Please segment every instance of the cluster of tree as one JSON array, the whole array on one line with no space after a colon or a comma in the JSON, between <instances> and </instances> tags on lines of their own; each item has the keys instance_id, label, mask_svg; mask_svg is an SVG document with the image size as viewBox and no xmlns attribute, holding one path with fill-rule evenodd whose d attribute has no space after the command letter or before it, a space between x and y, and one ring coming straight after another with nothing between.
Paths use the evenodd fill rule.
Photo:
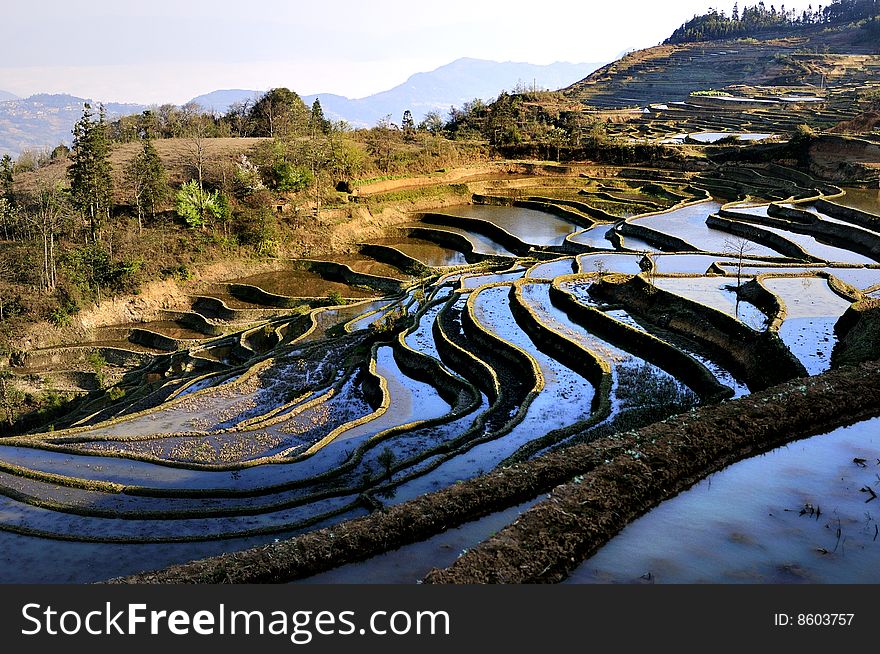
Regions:
<instances>
[{"instance_id":1,"label":"cluster of tree","mask_svg":"<svg viewBox=\"0 0 880 654\"><path fill-rule=\"evenodd\" d=\"M634 146L609 136L606 123L582 111L566 109L554 110L554 100L560 100L555 94L550 92L509 94L503 91L494 102L488 104L480 100L465 103L461 108L451 108L447 122L441 131L450 138L467 140L484 139L504 156L541 158L554 160L587 158L614 163L626 163L638 160L654 161L669 154L664 147L652 146Z\"/></svg>"},{"instance_id":2,"label":"cluster of tree","mask_svg":"<svg viewBox=\"0 0 880 654\"><path fill-rule=\"evenodd\" d=\"M85 105L82 117L74 126L67 170L52 176L52 169L34 179L27 186L15 185L16 169L8 155L0 161L0 233L3 251L0 261L0 337L20 319L49 319L61 326L86 302L100 299L105 292L131 291L136 287L144 256L124 256L114 251L113 198L114 184L110 159L109 127L102 108L95 114L89 105ZM132 160L125 171L125 178L138 209L139 222L144 213L154 211L167 195L164 169L150 141L145 141L143 148Z\"/></svg>"},{"instance_id":3,"label":"cluster of tree","mask_svg":"<svg viewBox=\"0 0 880 654\"><path fill-rule=\"evenodd\" d=\"M118 142L129 142L142 139L185 138L197 129L206 137L286 137L306 131L310 118L310 112L297 93L285 88L273 88L255 101L247 100L234 103L225 114L221 115L205 111L201 106L195 103L188 103L182 106L167 104L147 110L140 114L121 117L109 126L109 137Z\"/></svg>"},{"instance_id":4,"label":"cluster of tree","mask_svg":"<svg viewBox=\"0 0 880 654\"><path fill-rule=\"evenodd\" d=\"M675 30L664 43L668 44L760 36L769 33L792 31L811 26L845 24L869 19L880 15L880 0L833 0L830 5L813 10L812 5L800 12L787 9L783 3L778 10L772 3L768 8L763 1L753 6L744 7L741 11L735 3L730 17L722 10L710 9L706 14L695 16Z\"/></svg>"}]
</instances>

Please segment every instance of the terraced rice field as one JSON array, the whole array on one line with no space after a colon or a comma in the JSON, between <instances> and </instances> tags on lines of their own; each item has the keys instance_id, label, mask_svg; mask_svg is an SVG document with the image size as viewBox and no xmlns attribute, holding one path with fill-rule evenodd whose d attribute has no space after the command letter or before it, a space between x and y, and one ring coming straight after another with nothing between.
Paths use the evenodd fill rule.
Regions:
<instances>
[{"instance_id":1,"label":"terraced rice field","mask_svg":"<svg viewBox=\"0 0 880 654\"><path fill-rule=\"evenodd\" d=\"M852 491L874 483L872 470L853 464L853 458L876 457L880 422L876 418L779 448L761 457L739 462L703 481L629 525L596 554L575 570L566 583L877 583L880 579L880 551L875 540L876 516L865 508L865 494ZM816 467L816 459L826 463Z\"/></svg>"},{"instance_id":2,"label":"terraced rice field","mask_svg":"<svg viewBox=\"0 0 880 654\"><path fill-rule=\"evenodd\" d=\"M18 553L0 559L2 581L94 581L266 543L381 510L495 469L603 433L632 428L703 403L744 396L762 378L737 338L764 339L787 368L814 375L827 369L837 338L833 327L851 304L880 283L880 270L850 251L810 250L846 267L794 260L758 242L743 262L724 254L729 234L706 227L707 216L720 210L723 202L683 193L681 184L667 187L681 198L670 211L626 220L682 241L688 248L660 253L652 246L650 256L626 251L641 236L624 234L624 248L592 234L617 228L587 215L572 205L539 210L512 206L471 205L444 209L449 225L441 217L409 225L453 233L462 249L398 233L366 243L358 254L242 278L204 289L189 312L133 327L153 333L158 346L122 347L114 365L127 372L117 398L90 396L53 430L7 438L0 445L0 551ZM412 547L399 567L389 556L320 577L314 581L414 580L434 565L452 564L437 548L478 541L536 501L534 497L516 509ZM576 581L630 578L647 572L678 580L682 565L656 553L670 535L634 538L658 544L635 564L619 564L633 547L623 536L571 578ZM85 356L61 350L30 353L32 365L63 368ZM713 485L714 504L701 500L700 520L732 501ZM89 342L110 357L109 343L126 346L124 325L111 340ZM647 197L621 187L606 191L624 201ZM674 529L685 510L661 505ZM706 523L698 547L715 551L708 532L718 530ZM725 547L752 553L758 546L730 539ZM696 577L727 575L708 562ZM737 294L740 286L762 294L763 301ZM803 236L777 230L793 242L804 243ZM667 309L651 309L660 294ZM420 262L425 270L413 271L409 259ZM423 555L431 566L410 563ZM849 285L829 284L829 274ZM667 529L665 518L647 519ZM779 506L804 504L787 498ZM741 533L734 524L723 533Z\"/></svg>"}]
</instances>

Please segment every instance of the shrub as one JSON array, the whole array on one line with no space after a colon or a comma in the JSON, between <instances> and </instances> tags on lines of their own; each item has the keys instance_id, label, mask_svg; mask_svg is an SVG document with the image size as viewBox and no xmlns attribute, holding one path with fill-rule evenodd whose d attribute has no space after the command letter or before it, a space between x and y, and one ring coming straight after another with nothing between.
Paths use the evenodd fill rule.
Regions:
<instances>
[{"instance_id":1,"label":"shrub","mask_svg":"<svg viewBox=\"0 0 880 654\"><path fill-rule=\"evenodd\" d=\"M314 182L314 178L309 170L300 166L294 166L286 160L282 158L274 162L269 171L269 186L274 190L280 192L298 192L308 187Z\"/></svg>"},{"instance_id":2,"label":"shrub","mask_svg":"<svg viewBox=\"0 0 880 654\"><path fill-rule=\"evenodd\" d=\"M339 291L334 290L328 293L328 299L331 306L336 306L345 304L345 301L342 295Z\"/></svg>"},{"instance_id":3,"label":"shrub","mask_svg":"<svg viewBox=\"0 0 880 654\"><path fill-rule=\"evenodd\" d=\"M108 398L112 401L117 401L125 396L125 390L116 386L109 388L107 394Z\"/></svg>"},{"instance_id":4,"label":"shrub","mask_svg":"<svg viewBox=\"0 0 880 654\"><path fill-rule=\"evenodd\" d=\"M218 191L209 191L201 187L196 180L191 180L182 185L175 198L175 208L178 215L182 218L190 228L203 228L215 222L225 222L229 214L228 200Z\"/></svg>"}]
</instances>

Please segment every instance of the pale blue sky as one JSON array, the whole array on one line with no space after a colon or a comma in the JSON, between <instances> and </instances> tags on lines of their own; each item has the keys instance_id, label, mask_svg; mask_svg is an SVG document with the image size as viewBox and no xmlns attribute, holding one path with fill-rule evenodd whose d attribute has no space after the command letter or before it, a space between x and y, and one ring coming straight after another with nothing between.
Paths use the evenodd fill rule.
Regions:
<instances>
[{"instance_id":1,"label":"pale blue sky","mask_svg":"<svg viewBox=\"0 0 880 654\"><path fill-rule=\"evenodd\" d=\"M221 88L265 89L285 85L301 93L330 92L357 98L390 88L416 72L430 70L460 57L547 64L555 61L590 62L613 60L624 50L657 44L683 21L711 6L730 11L733 0L558 0L551 2L522 2L515 0L440 0L428 3L399 0L336 0L332 2L267 0L151 0L138 4L112 0L50 0L13 3L5 0L0 28L0 89L24 96L36 92L63 92L110 101L182 103L198 94ZM810 0L787 0L786 7L804 9Z\"/></svg>"}]
</instances>

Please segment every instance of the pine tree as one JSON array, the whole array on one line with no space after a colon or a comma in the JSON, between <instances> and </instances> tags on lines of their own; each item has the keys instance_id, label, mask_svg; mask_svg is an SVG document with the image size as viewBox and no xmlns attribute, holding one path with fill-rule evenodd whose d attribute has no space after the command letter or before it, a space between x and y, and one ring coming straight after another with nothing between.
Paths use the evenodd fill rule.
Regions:
<instances>
[{"instance_id":1,"label":"pine tree","mask_svg":"<svg viewBox=\"0 0 880 654\"><path fill-rule=\"evenodd\" d=\"M132 159L126 167L124 172L126 181L129 187L130 197L134 201L137 211L139 229L142 229L144 212L148 210L154 218L156 209L166 198L169 192L166 171L151 140L147 138L144 142L142 151Z\"/></svg>"},{"instance_id":2,"label":"pine tree","mask_svg":"<svg viewBox=\"0 0 880 654\"><path fill-rule=\"evenodd\" d=\"M0 161L0 196L4 197L11 202L13 193L14 169L14 165L10 155L5 153Z\"/></svg>"},{"instance_id":3,"label":"pine tree","mask_svg":"<svg viewBox=\"0 0 880 654\"><path fill-rule=\"evenodd\" d=\"M99 230L109 217L112 200L113 185L109 158L110 144L107 132L107 125L103 105L99 109L99 118L95 120L90 105L85 103L82 117L73 128L73 143L71 155L71 165L68 171L71 187L71 195L74 205L79 211L84 221L88 223L92 242L97 243Z\"/></svg>"},{"instance_id":4,"label":"pine tree","mask_svg":"<svg viewBox=\"0 0 880 654\"><path fill-rule=\"evenodd\" d=\"M328 134L330 129L330 122L325 118L322 107L318 98L316 98L312 106L309 121L310 131L313 135L317 130L324 134Z\"/></svg>"},{"instance_id":5,"label":"pine tree","mask_svg":"<svg viewBox=\"0 0 880 654\"><path fill-rule=\"evenodd\" d=\"M401 128L406 141L412 141L415 137L415 123L411 111L407 109L404 112L402 117Z\"/></svg>"}]
</instances>

